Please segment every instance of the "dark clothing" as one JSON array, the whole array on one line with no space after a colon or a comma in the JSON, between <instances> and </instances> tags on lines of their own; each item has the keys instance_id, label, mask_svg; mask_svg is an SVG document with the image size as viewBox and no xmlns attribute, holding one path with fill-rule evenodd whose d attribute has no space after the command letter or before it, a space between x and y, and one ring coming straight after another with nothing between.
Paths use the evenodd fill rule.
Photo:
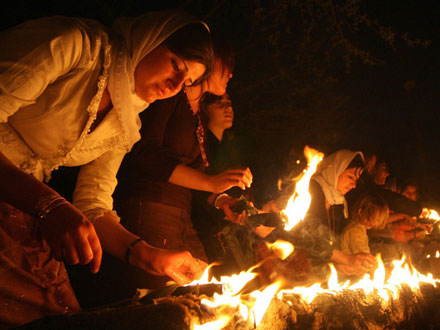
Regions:
<instances>
[{"instance_id":1,"label":"dark clothing","mask_svg":"<svg viewBox=\"0 0 440 330\"><path fill-rule=\"evenodd\" d=\"M327 210L325 204L325 197L322 188L318 182L311 179L309 189L312 199L311 204L304 220L292 229L291 233L293 243L296 248L300 248L306 250L311 258L314 264L324 262L328 262L331 256L333 250L339 248L339 237L347 223L343 213L344 205L333 205Z\"/></svg>"},{"instance_id":2,"label":"dark clothing","mask_svg":"<svg viewBox=\"0 0 440 330\"><path fill-rule=\"evenodd\" d=\"M221 262L222 265L219 270L222 274L235 273L247 269L254 264L254 254L251 246L255 235L246 227L224 220L225 215L222 211L215 208L206 201L210 193L198 191L193 191L193 197L192 220L195 228L204 246L210 263L215 262ZM218 140L216 136L209 130L207 132L206 147L207 157L210 165L206 168L206 172L210 174L217 174L231 168L246 167L250 165L251 161L251 154L254 150L247 139L241 136L236 135L230 131L225 131L222 141ZM230 196L238 198L244 193L239 187L234 187L225 192Z\"/></svg>"},{"instance_id":3,"label":"dark clothing","mask_svg":"<svg viewBox=\"0 0 440 330\"><path fill-rule=\"evenodd\" d=\"M191 190L168 182L169 178L177 165L182 164L199 170L202 166L200 154L200 148L196 134L198 122L198 117L194 115L187 102L185 95L182 91L173 98L157 101L150 106L147 110L139 115L142 121L141 140L135 144L132 150L124 159L117 177L119 182L115 194L115 206L118 199L128 195L141 197L145 201L157 202L187 210L191 209Z\"/></svg>"},{"instance_id":4,"label":"dark clothing","mask_svg":"<svg viewBox=\"0 0 440 330\"><path fill-rule=\"evenodd\" d=\"M386 189L382 186L375 184L371 176L364 172L357 184L357 187L348 192L346 197L349 208L351 210L354 204L364 196L370 193L376 194L383 198L387 203L390 210L397 213L403 213L412 216L419 217L422 211L422 205L417 201L413 201L395 192Z\"/></svg>"}]
</instances>

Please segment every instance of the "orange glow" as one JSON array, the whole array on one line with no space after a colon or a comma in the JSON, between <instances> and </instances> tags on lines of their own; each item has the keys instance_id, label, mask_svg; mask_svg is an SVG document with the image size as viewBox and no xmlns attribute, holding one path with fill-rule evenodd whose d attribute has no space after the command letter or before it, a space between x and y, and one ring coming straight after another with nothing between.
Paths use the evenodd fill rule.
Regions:
<instances>
[{"instance_id":1,"label":"orange glow","mask_svg":"<svg viewBox=\"0 0 440 330\"><path fill-rule=\"evenodd\" d=\"M287 258L294 250L294 246L290 242L279 239L272 243L266 242L267 247L272 250L275 256L283 260Z\"/></svg>"},{"instance_id":2,"label":"orange glow","mask_svg":"<svg viewBox=\"0 0 440 330\"><path fill-rule=\"evenodd\" d=\"M307 168L296 184L294 194L289 198L286 208L281 212L285 216L286 222L284 228L286 231L290 231L296 224L303 220L309 208L311 201L311 196L309 192L309 183L312 176L316 171L318 164L324 158L324 154L307 146L304 149L304 154L308 162Z\"/></svg>"}]
</instances>

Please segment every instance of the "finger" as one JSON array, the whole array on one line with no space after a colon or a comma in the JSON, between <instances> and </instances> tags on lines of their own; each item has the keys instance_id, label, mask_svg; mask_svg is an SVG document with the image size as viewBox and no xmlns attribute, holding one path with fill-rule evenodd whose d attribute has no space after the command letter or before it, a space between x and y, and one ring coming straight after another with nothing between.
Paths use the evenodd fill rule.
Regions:
<instances>
[{"instance_id":1,"label":"finger","mask_svg":"<svg viewBox=\"0 0 440 330\"><path fill-rule=\"evenodd\" d=\"M91 249L93 254L93 258L90 263L89 267L91 272L93 273L97 273L99 271L102 259L102 248L99 240L96 234L92 235L89 235L89 238L88 238Z\"/></svg>"},{"instance_id":2,"label":"finger","mask_svg":"<svg viewBox=\"0 0 440 330\"><path fill-rule=\"evenodd\" d=\"M78 235L75 240L74 244L76 249L80 264L87 264L91 261L93 257L93 253L88 240L84 235Z\"/></svg>"},{"instance_id":3,"label":"finger","mask_svg":"<svg viewBox=\"0 0 440 330\"><path fill-rule=\"evenodd\" d=\"M62 244L64 250L65 258L66 262L72 265L78 264L79 260L75 245L71 238L69 237L64 240L64 244Z\"/></svg>"}]
</instances>

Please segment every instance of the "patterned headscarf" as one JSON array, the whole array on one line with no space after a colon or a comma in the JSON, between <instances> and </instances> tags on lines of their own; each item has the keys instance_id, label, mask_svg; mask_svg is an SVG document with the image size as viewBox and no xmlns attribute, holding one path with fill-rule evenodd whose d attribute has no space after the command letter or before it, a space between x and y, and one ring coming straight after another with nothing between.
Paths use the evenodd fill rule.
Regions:
<instances>
[{"instance_id":1,"label":"patterned headscarf","mask_svg":"<svg viewBox=\"0 0 440 330\"><path fill-rule=\"evenodd\" d=\"M209 30L208 26L204 23L185 13L174 11L160 11L158 12L151 12L135 18L120 18L116 20L113 26L113 30L116 31L120 38L116 38L112 43L111 55L112 61L109 68L109 77L108 88L112 101L114 107L122 124L127 141L127 149L130 149L140 138L139 130L141 126L141 122L138 114L150 105L135 94L134 71L139 62L149 53L157 47L172 34L181 28L189 24L196 23L201 23Z\"/></svg>"}]
</instances>

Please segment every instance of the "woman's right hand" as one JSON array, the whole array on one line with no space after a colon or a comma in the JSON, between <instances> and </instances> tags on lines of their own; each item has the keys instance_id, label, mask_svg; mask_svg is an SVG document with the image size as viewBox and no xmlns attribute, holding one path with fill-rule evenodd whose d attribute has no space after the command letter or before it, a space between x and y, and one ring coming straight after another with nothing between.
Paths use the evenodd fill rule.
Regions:
<instances>
[{"instance_id":1,"label":"woman's right hand","mask_svg":"<svg viewBox=\"0 0 440 330\"><path fill-rule=\"evenodd\" d=\"M60 261L64 260L70 264L90 264L90 270L94 273L98 272L101 263L102 255L102 250L101 245L93 225L76 207L69 203L66 203L55 208L49 213L41 223L41 229L44 236L50 246L55 259Z\"/></svg>"},{"instance_id":2,"label":"woman's right hand","mask_svg":"<svg viewBox=\"0 0 440 330\"><path fill-rule=\"evenodd\" d=\"M149 273L159 276L167 276L179 284L187 284L200 278L207 264L193 257L189 251L183 251L167 250L154 247L143 241L142 241L133 247L129 262L133 265Z\"/></svg>"},{"instance_id":3,"label":"woman's right hand","mask_svg":"<svg viewBox=\"0 0 440 330\"><path fill-rule=\"evenodd\" d=\"M252 183L253 177L251 172L249 168L235 168L226 170L216 175L211 175L210 178L211 192L216 193L220 193L225 191L231 188L236 186L244 190L250 187Z\"/></svg>"}]
</instances>

